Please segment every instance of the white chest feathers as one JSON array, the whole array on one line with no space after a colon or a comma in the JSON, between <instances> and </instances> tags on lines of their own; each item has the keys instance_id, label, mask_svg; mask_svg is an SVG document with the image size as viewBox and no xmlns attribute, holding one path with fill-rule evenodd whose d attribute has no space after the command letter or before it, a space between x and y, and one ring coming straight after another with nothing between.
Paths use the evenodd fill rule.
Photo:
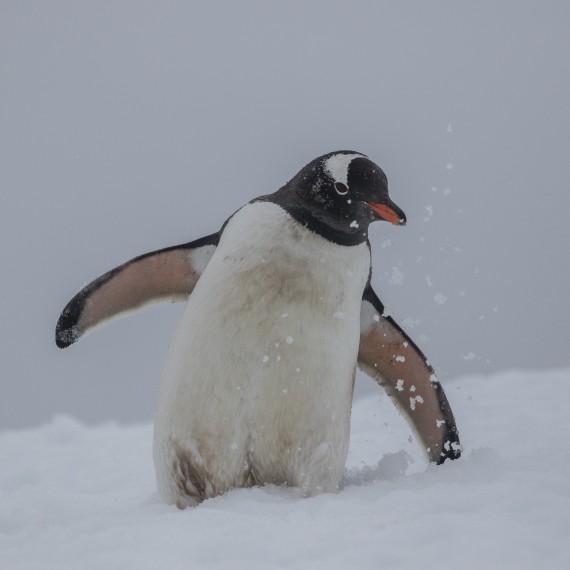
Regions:
<instances>
[{"instance_id":1,"label":"white chest feathers","mask_svg":"<svg viewBox=\"0 0 570 570\"><path fill-rule=\"evenodd\" d=\"M336 489L344 465L348 446L353 381L359 342L361 297L369 273L370 255L366 244L348 247L334 244L302 227L276 204L258 202L244 207L232 217L225 229L217 249L196 286L170 346L163 373L155 424L155 462L159 491L165 500L184 506L235 487L269 483L299 486L308 494Z\"/></svg>"}]
</instances>

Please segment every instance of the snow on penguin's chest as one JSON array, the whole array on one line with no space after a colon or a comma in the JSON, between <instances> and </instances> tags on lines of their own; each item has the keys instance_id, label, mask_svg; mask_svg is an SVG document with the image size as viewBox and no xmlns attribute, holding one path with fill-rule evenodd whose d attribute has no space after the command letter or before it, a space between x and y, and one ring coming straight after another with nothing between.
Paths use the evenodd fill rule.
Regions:
<instances>
[{"instance_id":1,"label":"snow on penguin's chest","mask_svg":"<svg viewBox=\"0 0 570 570\"><path fill-rule=\"evenodd\" d=\"M359 342L359 318L362 293L369 273L370 253L366 243L349 247L334 244L302 227L277 205L261 202L245 206L228 222L217 249L194 290L169 349L162 380L155 426L155 462L173 463L172 448L183 447L208 473L214 495L239 484L246 471L251 483L284 483L303 487L309 493L320 491L324 472L333 472L330 487L336 486L345 461L348 445L353 380Z\"/></svg>"}]
</instances>

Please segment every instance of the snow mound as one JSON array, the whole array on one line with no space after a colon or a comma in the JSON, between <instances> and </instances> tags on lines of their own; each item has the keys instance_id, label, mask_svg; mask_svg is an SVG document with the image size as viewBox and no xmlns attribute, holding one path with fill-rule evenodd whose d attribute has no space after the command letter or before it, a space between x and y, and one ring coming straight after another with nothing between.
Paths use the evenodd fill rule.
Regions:
<instances>
[{"instance_id":1,"label":"snow mound","mask_svg":"<svg viewBox=\"0 0 570 570\"><path fill-rule=\"evenodd\" d=\"M445 384L457 421L464 449L463 459L437 467L425 463L403 420L395 412L387 397L379 395L354 402L350 456L340 492L303 500L295 490L270 487L237 490L183 512L160 503L155 491L151 449L152 425L87 427L68 417L58 417L41 428L0 433L0 569L193 568L222 569L314 568L341 569L493 568L502 569L570 568L570 458L568 402L570 398L570 370L551 372L508 372L490 378L466 377Z\"/></svg>"}]
</instances>

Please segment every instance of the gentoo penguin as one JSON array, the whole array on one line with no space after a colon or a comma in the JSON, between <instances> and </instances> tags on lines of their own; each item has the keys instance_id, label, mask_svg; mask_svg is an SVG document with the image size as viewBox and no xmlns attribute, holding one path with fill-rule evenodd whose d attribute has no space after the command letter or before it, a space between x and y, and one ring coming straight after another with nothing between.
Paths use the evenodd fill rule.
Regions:
<instances>
[{"instance_id":1,"label":"gentoo penguin","mask_svg":"<svg viewBox=\"0 0 570 570\"><path fill-rule=\"evenodd\" d=\"M406 215L389 197L387 179L382 169L360 152L336 151L313 160L276 192L255 198L232 215L217 233L180 245L144 254L106 273L82 289L63 310L56 327L56 344L66 348L103 321L153 302L169 300L189 301L170 345L162 374L154 428L154 459L158 490L163 500L183 508L235 488L271 484L299 487L306 496L337 490L348 451L351 407L356 365L376 380L386 391L408 421L428 459L438 464L461 455L455 420L442 387L422 352L390 316L384 315L384 307L371 286L371 264L368 225L378 219L404 226Z\"/></svg>"}]
</instances>

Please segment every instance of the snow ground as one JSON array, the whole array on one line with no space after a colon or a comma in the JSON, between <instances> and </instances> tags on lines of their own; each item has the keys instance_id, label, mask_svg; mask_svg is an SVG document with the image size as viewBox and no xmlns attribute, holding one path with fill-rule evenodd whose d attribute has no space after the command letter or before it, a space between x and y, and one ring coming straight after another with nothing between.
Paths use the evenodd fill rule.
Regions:
<instances>
[{"instance_id":1,"label":"snow ground","mask_svg":"<svg viewBox=\"0 0 570 570\"><path fill-rule=\"evenodd\" d=\"M294 490L270 487L235 491L183 512L161 503L155 493L151 451L152 425L117 426L112 423L89 428L68 417L58 417L46 425L33 429L0 433L0 569L198 568L211 569L327 568L392 569L470 568L501 569L570 569L570 413L570 370L547 372L507 372L491 377L464 377L445 384L463 440L463 459L438 467L425 464L402 419L398 417L386 395L372 396L354 402L351 448L343 487L340 492L302 500Z\"/></svg>"}]
</instances>

